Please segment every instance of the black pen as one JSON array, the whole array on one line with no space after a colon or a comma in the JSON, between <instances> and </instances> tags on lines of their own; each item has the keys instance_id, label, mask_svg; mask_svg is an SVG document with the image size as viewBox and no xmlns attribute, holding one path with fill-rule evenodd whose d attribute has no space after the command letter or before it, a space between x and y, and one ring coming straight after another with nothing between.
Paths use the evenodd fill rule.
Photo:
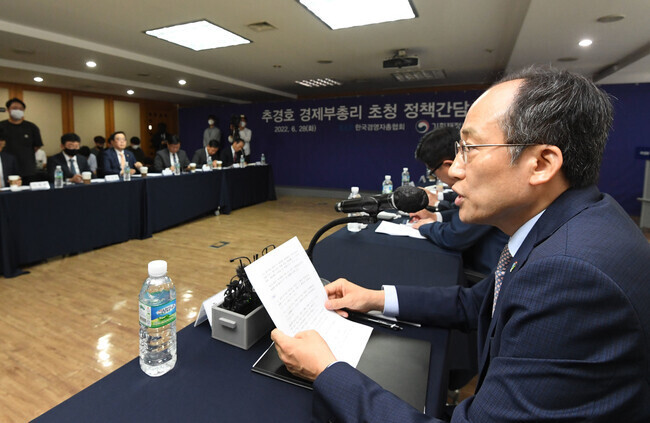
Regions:
<instances>
[{"instance_id":1,"label":"black pen","mask_svg":"<svg viewBox=\"0 0 650 423\"><path fill-rule=\"evenodd\" d=\"M348 312L349 316L355 319L370 322L377 324L382 327L390 329L396 331L402 330L402 327L394 323L390 323L386 321L370 317L366 315L358 313Z\"/></svg>"}]
</instances>

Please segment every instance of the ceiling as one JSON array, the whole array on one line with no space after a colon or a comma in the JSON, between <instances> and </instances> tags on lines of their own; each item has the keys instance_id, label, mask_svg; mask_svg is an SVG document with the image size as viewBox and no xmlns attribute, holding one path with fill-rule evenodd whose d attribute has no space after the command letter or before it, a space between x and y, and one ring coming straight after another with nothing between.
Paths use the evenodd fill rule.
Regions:
<instances>
[{"instance_id":1,"label":"ceiling","mask_svg":"<svg viewBox=\"0 0 650 423\"><path fill-rule=\"evenodd\" d=\"M641 0L411 0L418 16L414 19L332 31L295 0L194 0L182 2L159 0L91 0L21 1L0 0L0 81L34 85L33 76L44 77L43 86L123 96L132 88L137 98L168 101L184 106L218 102L241 103L356 94L428 87L490 83L503 71L535 63L548 63L591 76L601 83L650 82L650 1ZM252 41L248 44L198 52L145 35L144 30L205 19ZM445 79L399 83L390 75L398 69L384 69L381 64L401 48L420 59L420 70L441 69L446 75ZM296 80L328 77L343 83L336 87L308 88L295 84ZM257 33L247 25L265 21L277 29ZM596 18L611 14L624 15L624 20L600 24ZM587 48L578 47L578 40L591 37L593 45ZM84 65L87 60L93 60L99 65L92 70ZM184 87L176 83L180 78L188 81ZM576 58L567 62L559 58Z\"/></svg>"}]
</instances>

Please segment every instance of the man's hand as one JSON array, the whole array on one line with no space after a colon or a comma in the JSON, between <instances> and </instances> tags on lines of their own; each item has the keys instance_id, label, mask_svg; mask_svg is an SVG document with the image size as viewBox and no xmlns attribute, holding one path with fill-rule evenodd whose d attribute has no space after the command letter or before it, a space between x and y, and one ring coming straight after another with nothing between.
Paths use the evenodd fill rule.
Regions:
<instances>
[{"instance_id":1,"label":"man's hand","mask_svg":"<svg viewBox=\"0 0 650 423\"><path fill-rule=\"evenodd\" d=\"M143 165L142 163L138 161L139 162L135 162L134 167L139 170Z\"/></svg>"},{"instance_id":2,"label":"man's hand","mask_svg":"<svg viewBox=\"0 0 650 423\"><path fill-rule=\"evenodd\" d=\"M83 181L83 179L81 175L79 174L75 174L73 177L69 178L69 181L75 183L82 183Z\"/></svg>"},{"instance_id":3,"label":"man's hand","mask_svg":"<svg viewBox=\"0 0 650 423\"><path fill-rule=\"evenodd\" d=\"M409 212L410 222L414 223L424 219L431 219L430 223L437 220L434 212L431 212L425 209L424 209L414 213L410 213Z\"/></svg>"},{"instance_id":4,"label":"man's hand","mask_svg":"<svg viewBox=\"0 0 650 423\"><path fill-rule=\"evenodd\" d=\"M293 374L304 379L312 381L316 379L320 374L324 370L332 363L337 361L327 344L317 331L312 330L298 333L295 337L291 337L285 334L278 329L274 329L271 333L271 339L275 342L275 346L279 357L285 364L288 370Z\"/></svg>"},{"instance_id":5,"label":"man's hand","mask_svg":"<svg viewBox=\"0 0 650 423\"><path fill-rule=\"evenodd\" d=\"M325 286L325 289L328 296L325 306L328 310L334 310L342 316L347 317L348 313L341 309L346 308L351 310L365 313L371 310L376 310L383 311L384 305L384 292L380 290L370 290L354 284L345 279L341 278Z\"/></svg>"},{"instance_id":6,"label":"man's hand","mask_svg":"<svg viewBox=\"0 0 650 423\"><path fill-rule=\"evenodd\" d=\"M434 218L430 218L422 219L415 221L413 221L412 228L417 229L426 224L434 223L436 221L435 216Z\"/></svg>"}]
</instances>

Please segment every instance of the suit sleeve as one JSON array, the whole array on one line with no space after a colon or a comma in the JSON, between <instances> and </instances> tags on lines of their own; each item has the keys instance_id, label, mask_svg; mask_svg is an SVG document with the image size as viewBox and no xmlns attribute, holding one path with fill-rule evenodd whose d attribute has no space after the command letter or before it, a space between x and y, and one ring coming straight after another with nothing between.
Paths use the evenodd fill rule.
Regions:
<instances>
[{"instance_id":1,"label":"suit sleeve","mask_svg":"<svg viewBox=\"0 0 650 423\"><path fill-rule=\"evenodd\" d=\"M154 159L154 171L158 173L162 172L162 171L165 167L163 161L163 160L160 154L156 154L155 158Z\"/></svg>"},{"instance_id":2,"label":"suit sleeve","mask_svg":"<svg viewBox=\"0 0 650 423\"><path fill-rule=\"evenodd\" d=\"M188 159L187 153L181 150L182 151L182 155L180 151L179 152L179 157L180 165L182 169L186 169L190 164L189 157Z\"/></svg>"},{"instance_id":3,"label":"suit sleeve","mask_svg":"<svg viewBox=\"0 0 650 423\"><path fill-rule=\"evenodd\" d=\"M425 415L391 393L383 389L373 381L346 363L339 362L326 369L314 382L313 417L312 421L321 422L333 421L338 422L399 422L403 423L414 422L442 423L442 421Z\"/></svg>"},{"instance_id":4,"label":"suit sleeve","mask_svg":"<svg viewBox=\"0 0 650 423\"><path fill-rule=\"evenodd\" d=\"M436 222L421 226L419 230L421 234L440 247L461 252L467 249L473 245L490 231L493 227L485 225L479 225L463 223L458 216L458 210L455 210L451 217L451 220L447 222Z\"/></svg>"},{"instance_id":5,"label":"suit sleeve","mask_svg":"<svg viewBox=\"0 0 650 423\"><path fill-rule=\"evenodd\" d=\"M110 150L103 152L104 174L106 175L119 174L121 170L111 158L115 153L111 153L111 151Z\"/></svg>"},{"instance_id":6,"label":"suit sleeve","mask_svg":"<svg viewBox=\"0 0 650 423\"><path fill-rule=\"evenodd\" d=\"M198 151L197 149L193 155L192 162L197 164L197 166L200 166L205 163L203 161L201 158L201 150L199 149Z\"/></svg>"}]
</instances>

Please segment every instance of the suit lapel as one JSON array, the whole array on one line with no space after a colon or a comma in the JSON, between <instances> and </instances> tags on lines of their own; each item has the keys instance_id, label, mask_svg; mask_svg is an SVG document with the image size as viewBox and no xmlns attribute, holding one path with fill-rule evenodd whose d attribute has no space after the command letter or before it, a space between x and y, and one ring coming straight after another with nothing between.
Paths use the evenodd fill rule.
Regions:
<instances>
[{"instance_id":1,"label":"suit lapel","mask_svg":"<svg viewBox=\"0 0 650 423\"><path fill-rule=\"evenodd\" d=\"M549 237L570 219L593 203L599 200L602 195L594 185L583 189L571 189L566 191L551 204L529 232L524 241L513 258L511 264L504 275L499 296L493 316L491 316L492 303L494 296L494 272L491 277L492 287L486 295L481 308L479 326L479 335L484 334L478 343L482 348L479 359L479 379L477 385L477 391L481 385L489 367L489 362L491 342L495 335L499 320L503 317L501 311L503 303L500 299L507 295L508 286L518 271L524 267L534 248Z\"/></svg>"}]
</instances>

